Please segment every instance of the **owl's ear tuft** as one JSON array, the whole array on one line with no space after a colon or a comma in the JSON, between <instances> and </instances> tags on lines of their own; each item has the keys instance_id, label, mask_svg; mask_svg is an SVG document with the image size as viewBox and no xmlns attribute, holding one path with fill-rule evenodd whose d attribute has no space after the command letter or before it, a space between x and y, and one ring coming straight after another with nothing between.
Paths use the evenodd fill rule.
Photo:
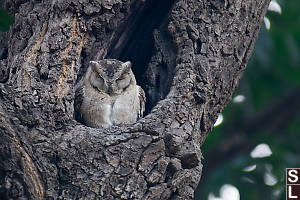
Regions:
<instances>
[{"instance_id":1,"label":"owl's ear tuft","mask_svg":"<svg viewBox=\"0 0 300 200\"><path fill-rule=\"evenodd\" d=\"M99 65L99 63L95 61L90 61L90 66L92 67L93 71L98 71L96 70Z\"/></svg>"},{"instance_id":2,"label":"owl's ear tuft","mask_svg":"<svg viewBox=\"0 0 300 200\"><path fill-rule=\"evenodd\" d=\"M122 66L124 70L125 71L126 71L131 68L132 64L130 61L128 61L124 63L123 62Z\"/></svg>"}]
</instances>

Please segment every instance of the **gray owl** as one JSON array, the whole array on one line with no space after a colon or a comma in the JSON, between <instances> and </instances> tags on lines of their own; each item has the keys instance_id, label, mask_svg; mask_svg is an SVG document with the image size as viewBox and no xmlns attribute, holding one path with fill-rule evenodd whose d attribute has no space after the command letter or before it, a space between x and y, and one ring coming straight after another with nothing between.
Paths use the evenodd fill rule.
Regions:
<instances>
[{"instance_id":1,"label":"gray owl","mask_svg":"<svg viewBox=\"0 0 300 200\"><path fill-rule=\"evenodd\" d=\"M136 80L131 68L131 62L128 61L124 63L114 59L105 59L98 61L91 61L86 73L78 88L76 89L75 106L75 111L79 117L81 122L88 126L97 128L100 127L108 127L113 125L134 123L138 119L142 117L145 107L145 94L142 88L136 84Z\"/></svg>"}]
</instances>

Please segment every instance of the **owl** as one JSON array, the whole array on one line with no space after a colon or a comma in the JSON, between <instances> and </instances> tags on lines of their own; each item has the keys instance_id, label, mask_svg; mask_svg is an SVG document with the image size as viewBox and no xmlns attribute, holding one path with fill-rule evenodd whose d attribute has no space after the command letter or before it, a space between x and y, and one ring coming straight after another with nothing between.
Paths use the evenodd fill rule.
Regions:
<instances>
[{"instance_id":1,"label":"owl","mask_svg":"<svg viewBox=\"0 0 300 200\"><path fill-rule=\"evenodd\" d=\"M136 84L136 80L131 68L131 61L123 62L113 59L106 59L98 61L90 61L89 66L85 74L83 79L75 91L75 113L77 113L77 119L87 126L97 128L102 127L106 128L113 125L124 124L130 124L135 122L142 117L145 107L145 100L146 102L145 94L142 88Z\"/></svg>"}]
</instances>

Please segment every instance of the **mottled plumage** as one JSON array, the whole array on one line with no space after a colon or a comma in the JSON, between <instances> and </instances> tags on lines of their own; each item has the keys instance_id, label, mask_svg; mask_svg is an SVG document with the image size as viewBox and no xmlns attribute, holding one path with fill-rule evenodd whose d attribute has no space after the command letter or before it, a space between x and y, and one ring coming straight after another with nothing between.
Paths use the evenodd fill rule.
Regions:
<instances>
[{"instance_id":1,"label":"mottled plumage","mask_svg":"<svg viewBox=\"0 0 300 200\"><path fill-rule=\"evenodd\" d=\"M145 107L145 94L142 88L136 84L136 80L131 68L131 64L129 61L124 63L114 59L104 59L106 60L95 61L91 61L87 71L79 86L76 90L75 105L75 111L77 115L77 119L79 118L81 122L90 127L108 127L112 125L136 123L137 119L142 117Z\"/></svg>"}]
</instances>

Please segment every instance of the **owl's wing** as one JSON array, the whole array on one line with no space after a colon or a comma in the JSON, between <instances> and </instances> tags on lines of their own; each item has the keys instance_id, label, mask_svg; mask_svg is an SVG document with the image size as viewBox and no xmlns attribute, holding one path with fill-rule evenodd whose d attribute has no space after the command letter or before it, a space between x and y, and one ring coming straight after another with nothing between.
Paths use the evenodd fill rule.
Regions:
<instances>
[{"instance_id":1,"label":"owl's wing","mask_svg":"<svg viewBox=\"0 0 300 200\"><path fill-rule=\"evenodd\" d=\"M75 119L79 122L83 123L84 121L83 122L83 117L81 113L81 106L83 101L84 91L83 85L84 84L80 83L75 88L75 94L74 107L74 111Z\"/></svg>"},{"instance_id":2,"label":"owl's wing","mask_svg":"<svg viewBox=\"0 0 300 200\"><path fill-rule=\"evenodd\" d=\"M137 86L138 88L138 95L140 102L140 108L138 116L138 119L143 117L143 112L144 114L145 108L146 98L144 90L139 86Z\"/></svg>"}]
</instances>

